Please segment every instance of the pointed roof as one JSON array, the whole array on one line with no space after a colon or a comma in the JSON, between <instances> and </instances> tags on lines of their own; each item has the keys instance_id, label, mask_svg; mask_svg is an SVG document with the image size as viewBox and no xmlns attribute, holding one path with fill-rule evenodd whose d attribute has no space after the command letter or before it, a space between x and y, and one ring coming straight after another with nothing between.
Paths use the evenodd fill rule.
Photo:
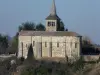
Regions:
<instances>
[{"instance_id":1,"label":"pointed roof","mask_svg":"<svg viewBox=\"0 0 100 75\"><path fill-rule=\"evenodd\" d=\"M54 20L61 19L57 16L56 9L55 0L53 0L52 7L51 8L50 15L45 19L50 20Z\"/></svg>"},{"instance_id":2,"label":"pointed roof","mask_svg":"<svg viewBox=\"0 0 100 75\"><path fill-rule=\"evenodd\" d=\"M52 16L55 15L56 15L56 9L55 0L53 0L52 7L50 13Z\"/></svg>"}]
</instances>

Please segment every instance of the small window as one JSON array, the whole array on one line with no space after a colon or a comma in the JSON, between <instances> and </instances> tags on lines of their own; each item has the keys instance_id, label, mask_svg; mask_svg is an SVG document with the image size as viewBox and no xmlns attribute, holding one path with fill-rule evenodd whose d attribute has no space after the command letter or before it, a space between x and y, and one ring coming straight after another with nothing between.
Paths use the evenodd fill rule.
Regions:
<instances>
[{"instance_id":1,"label":"small window","mask_svg":"<svg viewBox=\"0 0 100 75\"><path fill-rule=\"evenodd\" d=\"M42 48L42 42L40 43L41 45Z\"/></svg>"},{"instance_id":2,"label":"small window","mask_svg":"<svg viewBox=\"0 0 100 75\"><path fill-rule=\"evenodd\" d=\"M45 47L47 47L47 42L45 42Z\"/></svg>"},{"instance_id":3,"label":"small window","mask_svg":"<svg viewBox=\"0 0 100 75\"><path fill-rule=\"evenodd\" d=\"M75 43L75 48L77 48L77 43Z\"/></svg>"},{"instance_id":4,"label":"small window","mask_svg":"<svg viewBox=\"0 0 100 75\"><path fill-rule=\"evenodd\" d=\"M51 26L51 22L48 22L48 26Z\"/></svg>"},{"instance_id":5,"label":"small window","mask_svg":"<svg viewBox=\"0 0 100 75\"><path fill-rule=\"evenodd\" d=\"M35 41L33 41L33 46L35 46Z\"/></svg>"},{"instance_id":6,"label":"small window","mask_svg":"<svg viewBox=\"0 0 100 75\"><path fill-rule=\"evenodd\" d=\"M23 42L21 42L21 46L23 49Z\"/></svg>"},{"instance_id":7,"label":"small window","mask_svg":"<svg viewBox=\"0 0 100 75\"><path fill-rule=\"evenodd\" d=\"M59 43L57 43L57 47L59 47Z\"/></svg>"},{"instance_id":8,"label":"small window","mask_svg":"<svg viewBox=\"0 0 100 75\"><path fill-rule=\"evenodd\" d=\"M55 22L52 22L52 26L55 26Z\"/></svg>"},{"instance_id":9,"label":"small window","mask_svg":"<svg viewBox=\"0 0 100 75\"><path fill-rule=\"evenodd\" d=\"M21 42L22 52L22 58L23 56L23 42Z\"/></svg>"},{"instance_id":10,"label":"small window","mask_svg":"<svg viewBox=\"0 0 100 75\"><path fill-rule=\"evenodd\" d=\"M26 46L27 48L27 43Z\"/></svg>"}]
</instances>

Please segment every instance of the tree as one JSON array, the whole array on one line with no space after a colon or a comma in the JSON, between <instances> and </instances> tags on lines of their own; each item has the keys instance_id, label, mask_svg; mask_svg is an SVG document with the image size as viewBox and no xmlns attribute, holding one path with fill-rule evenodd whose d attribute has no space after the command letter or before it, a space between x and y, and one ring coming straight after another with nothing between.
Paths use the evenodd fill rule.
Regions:
<instances>
[{"instance_id":1,"label":"tree","mask_svg":"<svg viewBox=\"0 0 100 75\"><path fill-rule=\"evenodd\" d=\"M0 52L1 54L6 53L6 51L8 47L8 36L6 35L1 35L0 33Z\"/></svg>"},{"instance_id":2,"label":"tree","mask_svg":"<svg viewBox=\"0 0 100 75\"><path fill-rule=\"evenodd\" d=\"M18 29L19 31L24 30L35 30L35 24L31 22L24 22L26 23L22 23L21 27L20 25Z\"/></svg>"},{"instance_id":3,"label":"tree","mask_svg":"<svg viewBox=\"0 0 100 75\"><path fill-rule=\"evenodd\" d=\"M8 49L8 53L12 53L10 54L14 53L17 53L18 47L18 33L16 33L16 34L12 39L10 42Z\"/></svg>"},{"instance_id":4,"label":"tree","mask_svg":"<svg viewBox=\"0 0 100 75\"><path fill-rule=\"evenodd\" d=\"M85 36L82 38L83 42L82 40L83 44L84 45L91 45L92 43L91 39L87 36Z\"/></svg>"},{"instance_id":5,"label":"tree","mask_svg":"<svg viewBox=\"0 0 100 75\"><path fill-rule=\"evenodd\" d=\"M36 30L39 31L45 31L45 26L43 24L39 23L36 27Z\"/></svg>"},{"instance_id":6,"label":"tree","mask_svg":"<svg viewBox=\"0 0 100 75\"><path fill-rule=\"evenodd\" d=\"M34 24L36 23L29 22L25 22L24 24L23 22L21 26L19 26L18 31L24 30L28 30L39 31L45 31L45 26L44 25L40 23L36 25Z\"/></svg>"},{"instance_id":7,"label":"tree","mask_svg":"<svg viewBox=\"0 0 100 75\"><path fill-rule=\"evenodd\" d=\"M65 30L66 31L68 31L67 27Z\"/></svg>"},{"instance_id":8,"label":"tree","mask_svg":"<svg viewBox=\"0 0 100 75\"><path fill-rule=\"evenodd\" d=\"M29 60L33 60L34 56L34 54L32 45L31 43L28 49L27 59Z\"/></svg>"},{"instance_id":9,"label":"tree","mask_svg":"<svg viewBox=\"0 0 100 75\"><path fill-rule=\"evenodd\" d=\"M35 23L29 22L24 22L26 23L22 23L18 28L18 31L11 41L11 43L8 49L8 52L12 54L13 53L17 53L18 49L18 32L20 32L22 30L31 30L35 31L36 30L35 27Z\"/></svg>"},{"instance_id":10,"label":"tree","mask_svg":"<svg viewBox=\"0 0 100 75\"><path fill-rule=\"evenodd\" d=\"M63 22L64 21L60 21L60 31L64 31L65 30L64 26L65 26Z\"/></svg>"},{"instance_id":11,"label":"tree","mask_svg":"<svg viewBox=\"0 0 100 75\"><path fill-rule=\"evenodd\" d=\"M18 31L15 36L14 36L8 49L8 52L11 53L17 53L18 47L18 32L20 32L22 30L26 30L37 31L35 30L40 31L45 31L45 26L42 24L41 23L37 25L34 24L36 23L28 22L24 22L26 23L22 23L18 28Z\"/></svg>"}]
</instances>

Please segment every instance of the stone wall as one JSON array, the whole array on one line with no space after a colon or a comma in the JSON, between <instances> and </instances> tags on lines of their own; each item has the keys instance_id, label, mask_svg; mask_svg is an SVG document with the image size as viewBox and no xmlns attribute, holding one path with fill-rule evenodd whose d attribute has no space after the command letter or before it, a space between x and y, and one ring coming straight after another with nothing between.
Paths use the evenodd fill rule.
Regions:
<instances>
[{"instance_id":1,"label":"stone wall","mask_svg":"<svg viewBox=\"0 0 100 75\"><path fill-rule=\"evenodd\" d=\"M21 42L23 42L23 55L26 59L27 57L28 49L28 45L32 43L33 49L34 54L35 58L42 57L65 57L66 54L69 58L75 57L79 57L80 55L80 39L79 37L65 36L19 36L19 46L18 57L22 57L22 51ZM57 44L58 42L59 46L57 48ZM35 41L34 44L33 46L33 41ZM47 45L45 48L45 44ZM39 52L40 49L40 54ZM75 45L76 43L76 47Z\"/></svg>"},{"instance_id":2,"label":"stone wall","mask_svg":"<svg viewBox=\"0 0 100 75\"><path fill-rule=\"evenodd\" d=\"M57 20L46 20L46 31L56 31L57 29ZM55 22L55 26L48 26L48 22Z\"/></svg>"},{"instance_id":3,"label":"stone wall","mask_svg":"<svg viewBox=\"0 0 100 75\"><path fill-rule=\"evenodd\" d=\"M99 59L100 55L83 55L84 59L84 61L95 61Z\"/></svg>"},{"instance_id":4,"label":"stone wall","mask_svg":"<svg viewBox=\"0 0 100 75\"><path fill-rule=\"evenodd\" d=\"M19 36L18 49L18 57L22 57L22 45L21 45L23 42L23 55L26 59L27 58L28 48L28 47L31 43L31 36ZM26 45L27 45L27 46L26 47Z\"/></svg>"}]
</instances>

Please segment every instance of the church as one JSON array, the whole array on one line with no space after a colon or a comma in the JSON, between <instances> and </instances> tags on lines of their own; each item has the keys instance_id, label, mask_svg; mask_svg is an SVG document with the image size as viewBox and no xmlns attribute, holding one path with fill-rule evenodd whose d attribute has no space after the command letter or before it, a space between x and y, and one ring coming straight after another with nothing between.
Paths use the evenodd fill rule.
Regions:
<instances>
[{"instance_id":1,"label":"church","mask_svg":"<svg viewBox=\"0 0 100 75\"><path fill-rule=\"evenodd\" d=\"M82 41L81 37L82 39L81 35L78 34L78 33L70 31L61 31L60 28L61 30L59 23L61 19L59 17L56 12L56 9L55 0L53 0L52 9L51 7L50 15L45 19L46 23L45 24L46 30L44 31L23 31L23 30L19 32L19 34L18 41L19 39L18 48L18 58L23 57L26 59L28 54L29 46L32 45L34 56L36 59L41 58L49 57L51 58L55 57L60 58L65 58L66 56L70 59L73 59L77 57L78 58L80 57L81 49L81 39Z\"/></svg>"}]
</instances>

